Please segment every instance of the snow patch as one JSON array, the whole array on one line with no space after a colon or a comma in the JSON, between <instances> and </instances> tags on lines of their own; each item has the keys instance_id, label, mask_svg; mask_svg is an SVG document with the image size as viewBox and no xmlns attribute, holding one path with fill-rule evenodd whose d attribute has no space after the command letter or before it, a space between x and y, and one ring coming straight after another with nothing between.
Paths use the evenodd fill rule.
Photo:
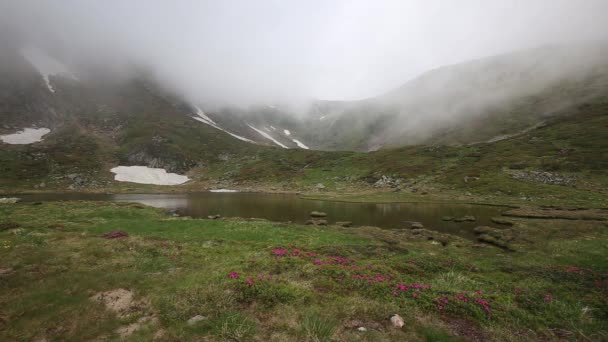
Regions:
<instances>
[{"instance_id":1,"label":"snow patch","mask_svg":"<svg viewBox=\"0 0 608 342\"><path fill-rule=\"evenodd\" d=\"M187 176L172 173L168 173L165 169L159 168L151 168L144 166L119 166L109 170L116 175L114 178L117 181L143 184L166 185L177 185L182 184L190 180Z\"/></svg>"},{"instance_id":2,"label":"snow patch","mask_svg":"<svg viewBox=\"0 0 608 342\"><path fill-rule=\"evenodd\" d=\"M322 121L326 118L325 114L324 116L322 116L318 119L321 121Z\"/></svg>"},{"instance_id":3,"label":"snow patch","mask_svg":"<svg viewBox=\"0 0 608 342\"><path fill-rule=\"evenodd\" d=\"M5 143L12 144L30 144L41 141L43 136L50 133L50 129L46 128L26 128L14 134L0 135L0 139Z\"/></svg>"},{"instance_id":4,"label":"snow patch","mask_svg":"<svg viewBox=\"0 0 608 342\"><path fill-rule=\"evenodd\" d=\"M196 116L192 118L196 120L204 123L224 132L240 140L251 143L255 142L251 140L237 135L230 132L220 127L210 118L199 108L195 106L197 118Z\"/></svg>"},{"instance_id":5,"label":"snow patch","mask_svg":"<svg viewBox=\"0 0 608 342\"><path fill-rule=\"evenodd\" d=\"M290 134L291 136L291 132L289 130L285 129L283 131L285 135L289 136Z\"/></svg>"},{"instance_id":6,"label":"snow patch","mask_svg":"<svg viewBox=\"0 0 608 342\"><path fill-rule=\"evenodd\" d=\"M292 137L292 141L296 143L298 147L302 148L303 149L309 149L309 147L308 147L303 143L296 139L293 139Z\"/></svg>"},{"instance_id":7,"label":"snow patch","mask_svg":"<svg viewBox=\"0 0 608 342\"><path fill-rule=\"evenodd\" d=\"M59 75L76 80L79 79L67 69L63 64L49 56L42 51L33 47L28 47L21 51L22 55L37 69L42 76L49 91L54 93L55 89L52 85L49 79L49 75Z\"/></svg>"},{"instance_id":8,"label":"snow patch","mask_svg":"<svg viewBox=\"0 0 608 342\"><path fill-rule=\"evenodd\" d=\"M276 128L274 126L270 125L270 128L275 131L276 131Z\"/></svg>"},{"instance_id":9,"label":"snow patch","mask_svg":"<svg viewBox=\"0 0 608 342\"><path fill-rule=\"evenodd\" d=\"M208 123L210 125L217 125L214 121L205 114L199 107L195 107L196 111L196 114L200 117L202 122Z\"/></svg>"},{"instance_id":10,"label":"snow patch","mask_svg":"<svg viewBox=\"0 0 608 342\"><path fill-rule=\"evenodd\" d=\"M226 189L213 189L208 191L218 193L232 193L239 192L238 190Z\"/></svg>"},{"instance_id":11,"label":"snow patch","mask_svg":"<svg viewBox=\"0 0 608 342\"><path fill-rule=\"evenodd\" d=\"M288 147L284 145L265 132L256 128L249 124L247 124L248 126L257 132L264 137L272 141L277 145L283 148L288 149Z\"/></svg>"}]
</instances>

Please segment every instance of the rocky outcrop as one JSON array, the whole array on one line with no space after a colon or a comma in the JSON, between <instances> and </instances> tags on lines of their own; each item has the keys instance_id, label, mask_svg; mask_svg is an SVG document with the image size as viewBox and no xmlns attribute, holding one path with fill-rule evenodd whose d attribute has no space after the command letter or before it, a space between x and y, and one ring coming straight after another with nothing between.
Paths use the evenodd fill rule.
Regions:
<instances>
[{"instance_id":1,"label":"rocky outcrop","mask_svg":"<svg viewBox=\"0 0 608 342\"><path fill-rule=\"evenodd\" d=\"M550 172L538 171L511 171L511 177L515 179L525 181L553 185L572 186L576 186L576 178L572 176L568 176Z\"/></svg>"}]
</instances>

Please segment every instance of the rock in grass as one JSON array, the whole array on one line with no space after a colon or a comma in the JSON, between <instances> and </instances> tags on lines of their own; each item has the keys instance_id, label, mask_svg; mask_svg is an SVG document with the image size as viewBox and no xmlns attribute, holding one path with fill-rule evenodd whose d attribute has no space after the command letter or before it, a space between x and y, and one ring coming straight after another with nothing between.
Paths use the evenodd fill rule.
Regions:
<instances>
[{"instance_id":1,"label":"rock in grass","mask_svg":"<svg viewBox=\"0 0 608 342\"><path fill-rule=\"evenodd\" d=\"M424 229L412 229L411 232L413 235L419 235L423 233L424 231Z\"/></svg>"},{"instance_id":2,"label":"rock in grass","mask_svg":"<svg viewBox=\"0 0 608 342\"><path fill-rule=\"evenodd\" d=\"M327 220L320 219L322 220L318 220L314 221L315 223L315 225L325 226L329 223L328 222Z\"/></svg>"},{"instance_id":3,"label":"rock in grass","mask_svg":"<svg viewBox=\"0 0 608 342\"><path fill-rule=\"evenodd\" d=\"M443 216L441 219L444 221L450 221L454 220L454 217L450 216Z\"/></svg>"},{"instance_id":4,"label":"rock in grass","mask_svg":"<svg viewBox=\"0 0 608 342\"><path fill-rule=\"evenodd\" d=\"M366 332L367 330L368 329L364 327L360 327L356 329L360 332Z\"/></svg>"},{"instance_id":5,"label":"rock in grass","mask_svg":"<svg viewBox=\"0 0 608 342\"><path fill-rule=\"evenodd\" d=\"M317 211L312 211L310 214L310 216L316 218L327 217L327 214L323 212Z\"/></svg>"},{"instance_id":6,"label":"rock in grass","mask_svg":"<svg viewBox=\"0 0 608 342\"><path fill-rule=\"evenodd\" d=\"M188 326L189 325L193 325L199 322L207 319L207 317L201 315L197 315L192 317L187 321Z\"/></svg>"},{"instance_id":7,"label":"rock in grass","mask_svg":"<svg viewBox=\"0 0 608 342\"><path fill-rule=\"evenodd\" d=\"M403 318L399 315L398 314L394 314L390 316L389 319L391 323L394 328L401 328L404 326L404 322Z\"/></svg>"},{"instance_id":8,"label":"rock in grass","mask_svg":"<svg viewBox=\"0 0 608 342\"><path fill-rule=\"evenodd\" d=\"M0 204L14 204L20 201L20 199L19 198L11 197L9 198L0 198Z\"/></svg>"},{"instance_id":9,"label":"rock in grass","mask_svg":"<svg viewBox=\"0 0 608 342\"><path fill-rule=\"evenodd\" d=\"M494 231L495 229L491 227L487 226L477 226L479 227L475 227L473 230L475 234L487 234Z\"/></svg>"},{"instance_id":10,"label":"rock in grass","mask_svg":"<svg viewBox=\"0 0 608 342\"><path fill-rule=\"evenodd\" d=\"M424 225L422 223L418 222L412 222L410 228L413 229L420 229L424 228Z\"/></svg>"},{"instance_id":11,"label":"rock in grass","mask_svg":"<svg viewBox=\"0 0 608 342\"><path fill-rule=\"evenodd\" d=\"M465 215L465 216L457 218L454 219L455 222L463 222L467 221L470 222L474 222L476 221L476 217L471 215Z\"/></svg>"},{"instance_id":12,"label":"rock in grass","mask_svg":"<svg viewBox=\"0 0 608 342\"><path fill-rule=\"evenodd\" d=\"M497 217L492 217L491 220L494 223L504 225L512 226L515 224L511 221L507 220L503 218Z\"/></svg>"},{"instance_id":13,"label":"rock in grass","mask_svg":"<svg viewBox=\"0 0 608 342\"><path fill-rule=\"evenodd\" d=\"M108 239L114 239L125 238L129 236L127 232L120 230L116 230L118 231L114 231L103 234L102 237Z\"/></svg>"},{"instance_id":14,"label":"rock in grass","mask_svg":"<svg viewBox=\"0 0 608 342\"><path fill-rule=\"evenodd\" d=\"M209 219L215 220L221 218L221 215L217 214L215 215L209 215L208 218Z\"/></svg>"},{"instance_id":15,"label":"rock in grass","mask_svg":"<svg viewBox=\"0 0 608 342\"><path fill-rule=\"evenodd\" d=\"M343 227L350 227L352 226L352 222L350 221L339 221L335 223L337 225Z\"/></svg>"}]
</instances>

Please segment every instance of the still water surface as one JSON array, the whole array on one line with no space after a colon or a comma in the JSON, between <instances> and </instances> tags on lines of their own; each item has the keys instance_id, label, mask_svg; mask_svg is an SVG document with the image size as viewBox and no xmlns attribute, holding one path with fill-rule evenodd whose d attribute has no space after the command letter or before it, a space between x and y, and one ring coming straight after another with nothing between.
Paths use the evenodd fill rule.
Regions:
<instances>
[{"instance_id":1,"label":"still water surface","mask_svg":"<svg viewBox=\"0 0 608 342\"><path fill-rule=\"evenodd\" d=\"M273 221L288 221L303 223L308 220L310 211L322 211L328 214L327 221L331 223L338 221L352 221L354 226L370 225L385 228L409 228L409 220L423 223L426 228L472 238L472 228L481 225L489 225L491 217L498 216L506 208L487 206L463 204L413 203L352 203L302 199L295 195L251 193L217 193L203 192L201 193L169 194L88 194L82 193L17 195L24 201L58 201L77 200L134 202L175 211L182 215L194 217L205 217L216 214L226 217L264 218ZM446 222L441 219L445 216L459 217L471 214L477 218L477 222Z\"/></svg>"}]
</instances>

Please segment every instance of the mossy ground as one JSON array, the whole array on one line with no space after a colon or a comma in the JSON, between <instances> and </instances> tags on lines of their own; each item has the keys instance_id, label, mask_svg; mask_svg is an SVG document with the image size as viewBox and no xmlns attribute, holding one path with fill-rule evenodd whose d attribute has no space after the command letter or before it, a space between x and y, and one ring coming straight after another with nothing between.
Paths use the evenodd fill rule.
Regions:
<instances>
[{"instance_id":1,"label":"mossy ground","mask_svg":"<svg viewBox=\"0 0 608 342\"><path fill-rule=\"evenodd\" d=\"M159 323L145 325L126 340L173 340L372 341L440 341L485 339L518 341L543 339L602 340L608 339L608 235L605 222L593 221L539 220L513 219L518 238L513 242L514 253L489 246L475 247L472 241L458 240L445 246L413 237L409 232L385 230L369 227L353 229L322 228L261 221L231 220L202 220L170 217L160 210L133 204L78 202L0 205L1 222L21 225L0 232L0 267L4 270L0 278L0 340L23 341L35 339L78 341L100 338L117 339L116 329L138 319L137 314L120 319L90 298L95 293L123 287L150 301ZM388 327L388 316L395 312L405 318L405 328L398 330ZM100 234L114 230L128 231L129 238L113 240L101 238ZM191 326L186 321L197 314L207 318ZM367 327L367 332L356 331L359 326Z\"/></svg>"}]
</instances>

